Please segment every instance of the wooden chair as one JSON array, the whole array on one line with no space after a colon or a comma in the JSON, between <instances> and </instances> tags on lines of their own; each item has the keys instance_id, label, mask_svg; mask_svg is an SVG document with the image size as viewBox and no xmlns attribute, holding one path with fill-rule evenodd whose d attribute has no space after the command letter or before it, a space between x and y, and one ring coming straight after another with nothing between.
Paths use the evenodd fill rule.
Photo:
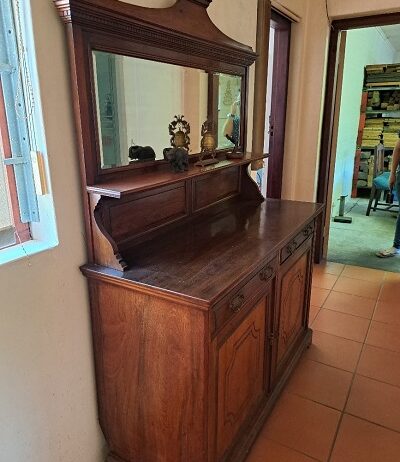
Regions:
<instances>
[{"instance_id":1,"label":"wooden chair","mask_svg":"<svg viewBox=\"0 0 400 462\"><path fill-rule=\"evenodd\" d=\"M376 212L376 210L394 212L398 211L399 206L390 201L387 200L389 191L390 193L389 182L390 172L384 171L385 150L384 145L380 142L376 147L374 151L374 168L373 177L374 177L369 201L366 213L369 217L371 209ZM381 201L383 195L384 195L385 201Z\"/></svg>"}]
</instances>

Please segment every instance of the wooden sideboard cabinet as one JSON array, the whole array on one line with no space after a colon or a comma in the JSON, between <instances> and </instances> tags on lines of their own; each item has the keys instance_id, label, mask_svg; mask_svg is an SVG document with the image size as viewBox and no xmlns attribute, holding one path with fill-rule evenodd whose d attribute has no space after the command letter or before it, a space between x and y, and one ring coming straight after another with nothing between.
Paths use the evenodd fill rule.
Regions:
<instances>
[{"instance_id":1,"label":"wooden sideboard cabinet","mask_svg":"<svg viewBox=\"0 0 400 462\"><path fill-rule=\"evenodd\" d=\"M235 201L201 219L177 228L156 240L140 244L134 253L139 267L122 272L97 265L86 265L81 269L89 279L91 299L100 415L100 421L111 451L110 461L137 462L206 462L243 461L250 447L298 358L311 340L308 322L315 221L322 209L314 204L286 201L268 200L257 204L252 201Z\"/></svg>"},{"instance_id":2,"label":"wooden sideboard cabinet","mask_svg":"<svg viewBox=\"0 0 400 462\"><path fill-rule=\"evenodd\" d=\"M316 223L323 211L319 204L264 199L249 173L249 165L266 157L261 153L246 152L249 68L258 57L250 48L227 37L211 21L206 10L212 0L178 0L171 7L160 9L141 7L116 0L53 0L67 29L85 218L88 261L81 269L89 283L99 419L109 449L108 462L243 462L299 357L311 340L308 317ZM200 154L194 146L187 169L176 174L162 155L170 141L170 122L182 107L192 112L191 136L199 143L203 127L217 125L221 115L234 125L236 149L220 140L214 158L199 166ZM132 134L138 143L155 145L141 150L157 157L137 158ZM153 76L170 76L163 81L152 80ZM157 126L161 112L168 118ZM238 112L224 116L232 108ZM221 100L227 108L220 111ZM183 131L179 139L187 140Z\"/></svg>"}]
</instances>

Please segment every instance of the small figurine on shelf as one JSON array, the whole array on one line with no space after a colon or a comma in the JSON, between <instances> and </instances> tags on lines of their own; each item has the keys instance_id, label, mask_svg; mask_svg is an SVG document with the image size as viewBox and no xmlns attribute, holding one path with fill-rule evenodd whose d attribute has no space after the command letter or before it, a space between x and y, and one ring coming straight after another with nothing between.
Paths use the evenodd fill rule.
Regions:
<instances>
[{"instance_id":1,"label":"small figurine on shelf","mask_svg":"<svg viewBox=\"0 0 400 462\"><path fill-rule=\"evenodd\" d=\"M238 147L237 140L236 140L232 137L230 135L226 134L225 136L234 146L231 152L226 154L227 159L239 159L243 158L244 154L243 152L238 152Z\"/></svg>"},{"instance_id":2,"label":"small figurine on shelf","mask_svg":"<svg viewBox=\"0 0 400 462\"><path fill-rule=\"evenodd\" d=\"M164 151L165 157L169 161L175 172L182 172L188 170L189 162L189 158L188 153L186 149L181 147L175 147Z\"/></svg>"},{"instance_id":3,"label":"small figurine on shelf","mask_svg":"<svg viewBox=\"0 0 400 462\"><path fill-rule=\"evenodd\" d=\"M208 120L203 123L201 130L201 137L202 135L201 144L201 151L199 157L200 160L194 165L203 167L204 166L218 163L219 161L216 157L216 149L215 128L215 124ZM211 156L211 158L205 159L206 156Z\"/></svg>"},{"instance_id":4,"label":"small figurine on shelf","mask_svg":"<svg viewBox=\"0 0 400 462\"><path fill-rule=\"evenodd\" d=\"M169 161L175 172L182 172L188 170L189 162L189 157L188 155L190 143L189 133L190 133L190 124L185 120L183 115L176 115L173 121L168 125L169 133L171 137L170 141L172 148L167 148L163 150L165 159Z\"/></svg>"},{"instance_id":5,"label":"small figurine on shelf","mask_svg":"<svg viewBox=\"0 0 400 462\"><path fill-rule=\"evenodd\" d=\"M236 100L233 104L231 108L231 112L227 116L227 120L223 129L224 136L234 145L232 152L229 153L225 156L229 159L240 159L245 155L237 150L240 142L240 103L241 105L240 96L240 91Z\"/></svg>"},{"instance_id":6,"label":"small figurine on shelf","mask_svg":"<svg viewBox=\"0 0 400 462\"><path fill-rule=\"evenodd\" d=\"M169 133L171 137L170 141L172 146L177 148L182 147L186 149L189 153L190 139L189 135L190 133L190 124L185 120L183 115L175 115L173 121L169 125Z\"/></svg>"},{"instance_id":7,"label":"small figurine on shelf","mask_svg":"<svg viewBox=\"0 0 400 462\"><path fill-rule=\"evenodd\" d=\"M142 146L132 145L129 149L129 153L128 155L131 160L131 162L134 161L139 161L143 162L150 161L155 161L156 157L156 155L152 147L148 146Z\"/></svg>"}]
</instances>

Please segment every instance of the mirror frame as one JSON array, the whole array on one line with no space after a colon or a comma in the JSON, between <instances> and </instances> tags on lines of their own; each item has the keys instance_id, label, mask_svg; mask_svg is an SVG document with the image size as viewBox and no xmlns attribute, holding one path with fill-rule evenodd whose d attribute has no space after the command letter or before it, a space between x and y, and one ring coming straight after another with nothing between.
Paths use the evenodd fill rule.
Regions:
<instances>
[{"instance_id":1,"label":"mirror frame","mask_svg":"<svg viewBox=\"0 0 400 462\"><path fill-rule=\"evenodd\" d=\"M242 76L241 133L241 148L246 151L247 123L248 76L249 66L256 60L256 55L251 48L227 37L211 22L206 9L212 0L179 0L170 8L155 8L141 7L116 0L53 0L63 20L68 26L69 40L72 40L71 55L72 76L76 84L74 102L78 131L78 140L82 166L86 176L86 184L91 185L111 179L116 173L124 175L133 170L155 168L166 161L161 160L106 169L101 169L100 154L100 141L98 129L93 60L92 52L96 50L200 69L209 73L208 116L212 116L213 112L211 101L213 97L212 72ZM196 153L189 157L195 159Z\"/></svg>"}]
</instances>

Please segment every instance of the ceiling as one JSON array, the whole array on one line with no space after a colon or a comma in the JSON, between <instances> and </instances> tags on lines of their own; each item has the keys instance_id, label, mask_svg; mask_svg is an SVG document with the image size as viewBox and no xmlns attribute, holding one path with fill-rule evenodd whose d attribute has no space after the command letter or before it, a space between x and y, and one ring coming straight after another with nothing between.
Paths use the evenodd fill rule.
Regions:
<instances>
[{"instance_id":1,"label":"ceiling","mask_svg":"<svg viewBox=\"0 0 400 462\"><path fill-rule=\"evenodd\" d=\"M381 26L380 28L383 33L396 51L400 53L400 24L396 24L398 25Z\"/></svg>"}]
</instances>

